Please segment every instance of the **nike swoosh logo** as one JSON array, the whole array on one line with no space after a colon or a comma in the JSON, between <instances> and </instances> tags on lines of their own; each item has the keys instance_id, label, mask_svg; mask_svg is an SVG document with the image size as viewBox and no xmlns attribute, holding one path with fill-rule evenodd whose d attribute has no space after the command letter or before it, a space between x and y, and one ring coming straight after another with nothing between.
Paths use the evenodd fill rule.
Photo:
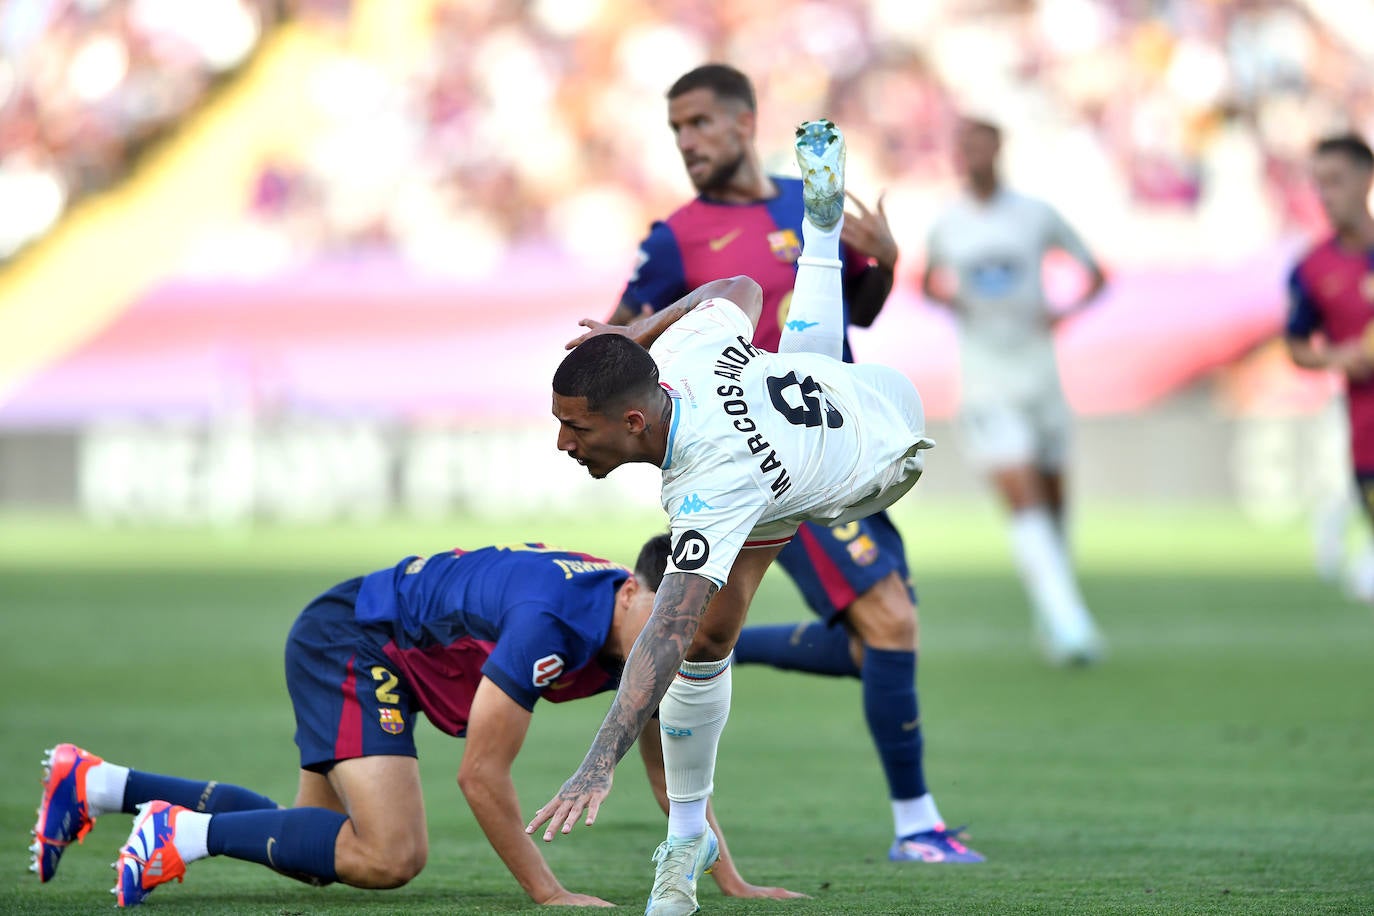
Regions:
<instances>
[{"instance_id":1,"label":"nike swoosh logo","mask_svg":"<svg viewBox=\"0 0 1374 916\"><path fill-rule=\"evenodd\" d=\"M722 250L734 241L742 232L741 228L737 228L719 238L708 240L708 246L712 252L718 252Z\"/></svg>"},{"instance_id":2,"label":"nike swoosh logo","mask_svg":"<svg viewBox=\"0 0 1374 916\"><path fill-rule=\"evenodd\" d=\"M266 856L271 867L275 869L276 867L273 857L273 850L276 840L273 836L267 839L266 848Z\"/></svg>"},{"instance_id":3,"label":"nike swoosh logo","mask_svg":"<svg viewBox=\"0 0 1374 916\"><path fill-rule=\"evenodd\" d=\"M903 731L915 731L920 725L920 719L918 718L907 722L903 722L901 726Z\"/></svg>"}]
</instances>

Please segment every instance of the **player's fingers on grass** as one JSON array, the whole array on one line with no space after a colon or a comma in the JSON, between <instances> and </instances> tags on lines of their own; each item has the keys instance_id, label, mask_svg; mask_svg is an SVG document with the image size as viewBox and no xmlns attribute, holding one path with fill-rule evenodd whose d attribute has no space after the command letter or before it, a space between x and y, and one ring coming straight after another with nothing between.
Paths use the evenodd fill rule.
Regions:
<instances>
[{"instance_id":1,"label":"player's fingers on grass","mask_svg":"<svg viewBox=\"0 0 1374 916\"><path fill-rule=\"evenodd\" d=\"M530 834L534 833L540 826L552 819L555 815L556 809L558 805L558 799L555 798L537 810L532 819L526 828L526 832Z\"/></svg>"}]
</instances>

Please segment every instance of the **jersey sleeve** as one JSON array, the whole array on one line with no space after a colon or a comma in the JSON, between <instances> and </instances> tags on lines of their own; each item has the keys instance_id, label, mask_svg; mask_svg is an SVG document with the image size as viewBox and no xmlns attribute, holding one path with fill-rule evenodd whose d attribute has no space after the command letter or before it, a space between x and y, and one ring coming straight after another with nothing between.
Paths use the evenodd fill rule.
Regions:
<instances>
[{"instance_id":1,"label":"jersey sleeve","mask_svg":"<svg viewBox=\"0 0 1374 916\"><path fill-rule=\"evenodd\" d=\"M670 305L690 291L685 288L685 270L681 254L675 235L665 222L655 222L638 250L635 269L621 297L621 304L635 311L646 304L658 311Z\"/></svg>"},{"instance_id":2,"label":"jersey sleeve","mask_svg":"<svg viewBox=\"0 0 1374 916\"><path fill-rule=\"evenodd\" d=\"M1288 279L1288 309L1285 324L1285 333L1287 337L1303 339L1308 338L1322 326L1322 316L1309 287L1302 275L1299 266L1292 270Z\"/></svg>"},{"instance_id":3,"label":"jersey sleeve","mask_svg":"<svg viewBox=\"0 0 1374 916\"><path fill-rule=\"evenodd\" d=\"M1073 228L1053 206L1043 202L1047 224L1047 245L1064 251L1086 268L1093 269L1097 266L1096 260Z\"/></svg>"},{"instance_id":4,"label":"jersey sleeve","mask_svg":"<svg viewBox=\"0 0 1374 916\"><path fill-rule=\"evenodd\" d=\"M575 628L562 619L553 606L542 602L530 602L510 610L495 647L482 668L482 673L525 709L532 710L541 693L564 673L578 670L594 657L600 646L587 646L586 639Z\"/></svg>"},{"instance_id":5,"label":"jersey sleeve","mask_svg":"<svg viewBox=\"0 0 1374 916\"><path fill-rule=\"evenodd\" d=\"M667 329L650 348L650 352L662 370L665 381L672 381L668 377L668 367L680 354L695 348L729 344L741 336L746 343L752 340L755 330L750 320L740 307L728 299L717 297L702 302Z\"/></svg>"},{"instance_id":6,"label":"jersey sleeve","mask_svg":"<svg viewBox=\"0 0 1374 916\"><path fill-rule=\"evenodd\" d=\"M695 473L682 474L672 486L664 488L663 503L670 520L671 551L667 571L695 573L709 578L719 586L724 584L736 557L770 502L745 468L730 461L727 455L712 452L696 461L700 469Z\"/></svg>"}]
</instances>

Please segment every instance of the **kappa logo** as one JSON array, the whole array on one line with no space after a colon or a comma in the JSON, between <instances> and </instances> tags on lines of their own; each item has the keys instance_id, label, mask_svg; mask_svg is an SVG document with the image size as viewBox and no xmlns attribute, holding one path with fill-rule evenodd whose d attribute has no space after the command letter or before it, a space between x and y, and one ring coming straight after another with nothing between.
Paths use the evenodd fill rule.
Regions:
<instances>
[{"instance_id":1,"label":"kappa logo","mask_svg":"<svg viewBox=\"0 0 1374 916\"><path fill-rule=\"evenodd\" d=\"M713 509L713 507L707 503L696 493L691 493L684 501L679 512L683 514L692 514L696 512Z\"/></svg>"},{"instance_id":2,"label":"kappa logo","mask_svg":"<svg viewBox=\"0 0 1374 916\"><path fill-rule=\"evenodd\" d=\"M709 559L709 545L707 540L702 534L695 530L687 530L682 533L672 551L672 558L674 566L680 571L691 571L702 568Z\"/></svg>"},{"instance_id":3,"label":"kappa logo","mask_svg":"<svg viewBox=\"0 0 1374 916\"><path fill-rule=\"evenodd\" d=\"M820 322L809 322L801 320L790 320L786 322L785 327L790 330L800 332L808 330L809 328L817 326Z\"/></svg>"},{"instance_id":4,"label":"kappa logo","mask_svg":"<svg viewBox=\"0 0 1374 916\"><path fill-rule=\"evenodd\" d=\"M533 685L541 689L549 686L563 673L565 666L564 660L558 654L551 654L538 659L533 666Z\"/></svg>"}]
</instances>

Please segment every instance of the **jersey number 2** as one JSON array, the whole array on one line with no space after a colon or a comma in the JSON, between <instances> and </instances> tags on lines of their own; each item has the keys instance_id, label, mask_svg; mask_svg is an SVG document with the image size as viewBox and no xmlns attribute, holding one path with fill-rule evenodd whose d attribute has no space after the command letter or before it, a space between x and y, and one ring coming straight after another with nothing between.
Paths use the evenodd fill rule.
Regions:
<instances>
[{"instance_id":1,"label":"jersey number 2","mask_svg":"<svg viewBox=\"0 0 1374 916\"><path fill-rule=\"evenodd\" d=\"M371 670L372 677L376 681L383 681L375 690L376 699L381 703L400 704L400 696L392 690L398 685L398 678L384 667L375 665Z\"/></svg>"},{"instance_id":2,"label":"jersey number 2","mask_svg":"<svg viewBox=\"0 0 1374 916\"><path fill-rule=\"evenodd\" d=\"M810 375L800 380L794 371L783 376L767 378L767 385L773 406L790 424L808 427L819 427L822 422L821 400L817 395L823 389ZM841 427L844 421L842 414L826 400L824 411L824 422L827 427L833 429ZM789 396L793 388L797 389L795 396L799 403L794 404Z\"/></svg>"}]
</instances>

